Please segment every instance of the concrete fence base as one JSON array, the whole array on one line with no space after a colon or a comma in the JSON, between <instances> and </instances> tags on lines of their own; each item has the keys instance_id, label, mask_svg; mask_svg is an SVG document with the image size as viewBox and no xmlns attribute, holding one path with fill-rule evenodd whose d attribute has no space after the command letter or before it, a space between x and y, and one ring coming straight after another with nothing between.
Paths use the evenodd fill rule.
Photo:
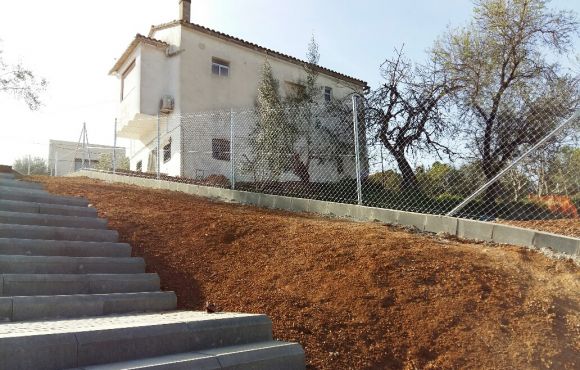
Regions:
<instances>
[{"instance_id":1,"label":"concrete fence base","mask_svg":"<svg viewBox=\"0 0 580 370\"><path fill-rule=\"evenodd\" d=\"M105 181L129 184L150 188L178 191L193 195L215 199L222 201L252 205L267 208L299 212L309 212L331 217L346 218L358 221L372 221L397 225L411 226L421 231L435 233L446 233L464 239L515 245L536 248L547 248L556 252L576 257L580 256L580 239L502 224L443 216L386 209L308 199L256 193L152 179L120 175L102 172L84 170L67 175L73 177L88 177Z\"/></svg>"}]
</instances>

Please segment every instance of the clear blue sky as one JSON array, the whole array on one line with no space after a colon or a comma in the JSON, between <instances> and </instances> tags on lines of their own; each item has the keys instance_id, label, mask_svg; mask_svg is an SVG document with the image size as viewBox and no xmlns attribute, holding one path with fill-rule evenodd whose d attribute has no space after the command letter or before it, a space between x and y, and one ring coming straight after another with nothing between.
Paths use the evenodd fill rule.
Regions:
<instances>
[{"instance_id":1,"label":"clear blue sky","mask_svg":"<svg viewBox=\"0 0 580 370\"><path fill-rule=\"evenodd\" d=\"M49 139L78 140L83 120L87 122L91 143L112 144L114 118L118 101L118 81L106 74L137 32L147 34L150 25L175 20L178 14L178 0L107 0L91 1L69 0L0 1L0 47L8 60L20 60L49 80L50 85L45 97L45 106L38 112L28 112L23 103L0 95L2 135L0 139L0 163L10 164L17 157L30 153L47 157ZM321 65L367 81L373 87L380 83L379 66L386 57L392 55L393 49L404 44L409 57L421 61L434 39L449 26L457 26L467 23L473 6L470 0L408 0L404 1L370 0L309 0L276 1L256 0L192 0L192 21L299 58L304 58L308 41L313 33L320 45ZM580 13L580 0L554 0L553 7L573 9Z\"/></svg>"}]
</instances>

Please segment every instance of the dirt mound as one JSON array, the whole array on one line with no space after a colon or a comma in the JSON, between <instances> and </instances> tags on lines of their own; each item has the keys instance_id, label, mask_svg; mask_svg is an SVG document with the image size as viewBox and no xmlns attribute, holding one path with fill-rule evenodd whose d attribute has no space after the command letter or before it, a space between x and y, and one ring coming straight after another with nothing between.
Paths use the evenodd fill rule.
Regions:
<instances>
[{"instance_id":1,"label":"dirt mound","mask_svg":"<svg viewBox=\"0 0 580 370\"><path fill-rule=\"evenodd\" d=\"M538 368L576 369L580 367L580 269L571 262L551 260L540 254L520 248L473 244L405 232L377 224L348 222L213 202L179 193L108 184L86 179L43 178L49 190L56 193L85 196L98 208L101 215L109 218L111 227L119 230L122 240L133 244L135 255L144 256L149 270L160 273L163 288L176 291L182 308L203 309L206 300L213 302L222 310L266 313L273 319L275 338L299 342L305 347L309 369L425 369L482 368L521 369Z\"/></svg>"}]
</instances>

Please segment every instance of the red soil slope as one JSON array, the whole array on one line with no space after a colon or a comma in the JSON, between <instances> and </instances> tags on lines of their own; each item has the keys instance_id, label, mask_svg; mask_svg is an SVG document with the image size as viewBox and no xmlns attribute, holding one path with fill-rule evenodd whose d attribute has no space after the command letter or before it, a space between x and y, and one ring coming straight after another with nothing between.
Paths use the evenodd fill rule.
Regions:
<instances>
[{"instance_id":1,"label":"red soil slope","mask_svg":"<svg viewBox=\"0 0 580 370\"><path fill-rule=\"evenodd\" d=\"M416 234L378 224L349 222L213 202L179 193L108 184L87 179L38 178L54 193L86 196L134 248L134 254L145 257L149 270L160 273L164 289L176 290L181 308L201 309L207 299L223 310L266 313L273 319L275 338L301 342L306 351L309 369L452 369L456 368L489 369L578 369L580 364L580 269L573 262L552 260L538 253L519 248L468 243Z\"/></svg>"}]
</instances>

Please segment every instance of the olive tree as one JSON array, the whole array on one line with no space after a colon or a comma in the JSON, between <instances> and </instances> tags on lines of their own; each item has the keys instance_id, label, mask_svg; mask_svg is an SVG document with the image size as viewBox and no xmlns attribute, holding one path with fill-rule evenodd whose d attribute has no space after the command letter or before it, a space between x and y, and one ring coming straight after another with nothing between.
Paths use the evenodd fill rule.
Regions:
<instances>
[{"instance_id":1,"label":"olive tree","mask_svg":"<svg viewBox=\"0 0 580 370\"><path fill-rule=\"evenodd\" d=\"M46 89L47 81L43 78L39 78L30 70L25 67L20 63L12 64L5 62L2 55L2 50L0 50L0 92L9 94L24 101L31 110L35 110L39 108L41 104L40 94Z\"/></svg>"},{"instance_id":2,"label":"olive tree","mask_svg":"<svg viewBox=\"0 0 580 370\"><path fill-rule=\"evenodd\" d=\"M573 36L578 33L578 23L575 13L568 11L558 11L548 8L549 0L476 0L473 21L467 26L450 30L437 40L431 52L434 61L441 69L453 90L454 106L458 113L458 120L462 125L462 131L469 141L469 149L480 162L485 177L489 181L526 148L536 143L552 130L560 119L569 115L578 105L578 78L561 72L559 63L549 60L548 53L552 56L567 53L571 49ZM500 192L501 183L496 182L487 189L484 197L486 203L493 203Z\"/></svg>"}]
</instances>

